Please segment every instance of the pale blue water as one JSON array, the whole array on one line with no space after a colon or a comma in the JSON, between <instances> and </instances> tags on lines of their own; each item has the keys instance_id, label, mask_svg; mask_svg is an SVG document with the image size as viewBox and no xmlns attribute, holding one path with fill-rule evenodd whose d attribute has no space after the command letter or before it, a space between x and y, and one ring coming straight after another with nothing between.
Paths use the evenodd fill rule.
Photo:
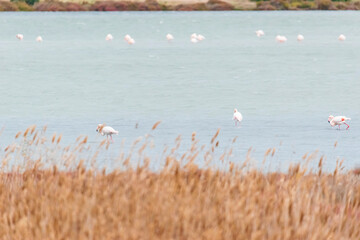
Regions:
<instances>
[{"instance_id":1,"label":"pale blue water","mask_svg":"<svg viewBox=\"0 0 360 240\"><path fill-rule=\"evenodd\" d=\"M249 146L254 148L252 156L261 163L266 148L276 147L278 151L272 161L272 167L283 169L293 162L298 162L304 153L319 150L319 156L326 155L326 165L329 170L334 167L337 158L344 158L347 169L357 166L360 160L360 93L360 30L358 26L360 15L351 11L321 12L311 11L307 12L146 12L94 13L0 13L0 125L5 127L0 139L0 151L14 139L16 133L31 124L48 125L49 132L63 133L65 143L71 143L80 134L88 135L91 143L99 143L102 138L95 133L97 123L105 122L121 132L110 149L117 150L123 137L128 145L139 136L146 134L157 120L163 121L152 135L158 149L165 145L172 145L177 135L182 133L184 145L189 145L192 131L196 131L201 143L208 143L216 130L220 128L220 152L228 148L232 139L238 135L231 160L236 162L243 161ZM329 114L352 117L349 131L339 131L331 128L327 121ZM233 126L232 117L234 106L242 112L244 119L241 129ZM190 35L195 32L204 35L206 40L197 44L190 43ZM137 41L134 46L127 45L122 38L128 33ZM287 36L288 42L281 44L274 41L277 34ZM168 43L164 37L168 32L175 36L174 43ZM257 38L254 32L259 29L265 30L265 37ZM300 33L305 36L305 41L299 44L295 37ZM346 41L340 43L336 38L341 34L347 35ZM115 37L112 42L105 41L105 37L109 32ZM24 41L18 41L14 36L18 33L24 34ZM44 43L34 42L38 34L43 37ZM152 153L154 159L162 153L159 149ZM334 149L334 141L338 141L338 146Z\"/></svg>"}]
</instances>

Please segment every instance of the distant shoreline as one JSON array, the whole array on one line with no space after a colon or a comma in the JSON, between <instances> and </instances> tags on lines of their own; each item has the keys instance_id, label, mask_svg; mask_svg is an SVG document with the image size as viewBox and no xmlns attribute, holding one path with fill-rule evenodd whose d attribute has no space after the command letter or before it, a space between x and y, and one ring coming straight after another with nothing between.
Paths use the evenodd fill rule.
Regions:
<instances>
[{"instance_id":1,"label":"distant shoreline","mask_svg":"<svg viewBox=\"0 0 360 240\"><path fill-rule=\"evenodd\" d=\"M62 11L263 11L286 10L360 10L360 2L354 2L350 1L346 2L326 0L308 1L273 0L267 1L252 1L244 0L240 1L228 0L208 0L210 1L203 0L193 1L183 0L175 2L159 2L155 0L137 1L97 1L92 3L82 2L40 1L42 2L37 2L37 0L26 0L24 1L0 1L0 11L51 11L55 12Z\"/></svg>"}]
</instances>

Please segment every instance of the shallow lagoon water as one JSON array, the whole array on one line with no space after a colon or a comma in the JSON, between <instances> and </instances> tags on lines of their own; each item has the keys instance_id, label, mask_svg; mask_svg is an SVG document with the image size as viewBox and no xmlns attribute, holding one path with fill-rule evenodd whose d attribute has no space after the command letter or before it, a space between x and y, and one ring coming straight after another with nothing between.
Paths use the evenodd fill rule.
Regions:
<instances>
[{"instance_id":1,"label":"shallow lagoon water","mask_svg":"<svg viewBox=\"0 0 360 240\"><path fill-rule=\"evenodd\" d=\"M360 15L353 11L319 12L153 12L81 13L0 13L0 125L5 127L0 139L0 150L13 141L16 133L32 124L48 126L49 135L53 132L62 133L64 143L71 143L81 134L89 136L90 143L96 144L103 139L94 132L98 123L105 122L121 132L109 151L109 156L116 156L122 138L126 139L126 147L138 137L150 132L151 127L158 119L163 121L152 134L156 147L150 154L154 159L160 156L163 145L174 145L174 140L180 133L183 137L184 148L190 144L191 134L195 130L201 143L209 143L217 129L221 127L219 153L229 148L234 137L239 136L233 147L232 161L239 162L244 160L249 147L253 148L252 156L260 163L267 148L276 147L277 151L271 162L272 169L285 169L290 163L299 162L304 153L318 151L318 156L326 155L325 168L333 169L338 158L345 159L344 165L348 169L357 166L360 161L360 109L360 30L358 26ZM329 114L352 117L349 131L339 131L330 127L327 121ZM235 106L243 114L244 120L240 129L234 126L232 116ZM197 44L190 43L190 35L195 32L204 35L206 40ZM132 46L127 45L122 38L129 33L137 43ZM279 44L274 40L277 34L288 37L287 43ZM265 30L265 37L257 38L254 32L259 29ZM168 43L165 37L168 32L175 36L173 43ZM109 32L115 37L112 42L105 41L105 37ZM306 39L300 43L296 41L297 34L303 34ZM343 42L338 42L337 37L342 33L348 38ZM24 41L18 41L14 36L18 33L24 34ZM44 43L34 42L38 34L43 37Z\"/></svg>"}]
</instances>

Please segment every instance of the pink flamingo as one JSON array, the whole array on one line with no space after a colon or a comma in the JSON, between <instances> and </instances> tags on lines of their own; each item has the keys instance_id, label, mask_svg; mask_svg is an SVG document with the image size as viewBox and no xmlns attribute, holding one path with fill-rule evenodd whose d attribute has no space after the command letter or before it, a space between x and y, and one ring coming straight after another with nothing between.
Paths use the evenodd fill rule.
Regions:
<instances>
[{"instance_id":1,"label":"pink flamingo","mask_svg":"<svg viewBox=\"0 0 360 240\"><path fill-rule=\"evenodd\" d=\"M43 38L40 36L39 35L36 39L37 42L43 42Z\"/></svg>"},{"instance_id":2,"label":"pink flamingo","mask_svg":"<svg viewBox=\"0 0 360 240\"><path fill-rule=\"evenodd\" d=\"M333 128L335 126L338 125L340 130L340 125L344 125L343 124L347 126L346 131L349 127L349 125L344 121L351 120L351 118L348 118L344 116L335 116L331 115L328 117L328 121Z\"/></svg>"},{"instance_id":3,"label":"pink flamingo","mask_svg":"<svg viewBox=\"0 0 360 240\"><path fill-rule=\"evenodd\" d=\"M266 34L264 32L263 30L258 30L254 32L256 33L257 37L260 37Z\"/></svg>"},{"instance_id":4,"label":"pink flamingo","mask_svg":"<svg viewBox=\"0 0 360 240\"><path fill-rule=\"evenodd\" d=\"M104 125L106 124L98 124L96 131L97 132L99 132L102 136L106 135L108 140L109 135L110 137L112 142L114 142L112 138L113 133L114 134L118 135L119 132L115 130L112 127L108 126Z\"/></svg>"},{"instance_id":5,"label":"pink flamingo","mask_svg":"<svg viewBox=\"0 0 360 240\"><path fill-rule=\"evenodd\" d=\"M108 34L105 39L107 40L105 41L109 41L113 40L113 36L110 34Z\"/></svg>"},{"instance_id":6,"label":"pink flamingo","mask_svg":"<svg viewBox=\"0 0 360 240\"><path fill-rule=\"evenodd\" d=\"M234 110L233 119L235 122L235 126L237 126L238 121L240 125L243 119L243 117L241 113L235 108Z\"/></svg>"},{"instance_id":7,"label":"pink flamingo","mask_svg":"<svg viewBox=\"0 0 360 240\"><path fill-rule=\"evenodd\" d=\"M304 40L304 36L300 34L297 36L297 39L299 42Z\"/></svg>"},{"instance_id":8,"label":"pink flamingo","mask_svg":"<svg viewBox=\"0 0 360 240\"><path fill-rule=\"evenodd\" d=\"M174 38L172 34L167 34L166 37L169 42L173 40Z\"/></svg>"},{"instance_id":9,"label":"pink flamingo","mask_svg":"<svg viewBox=\"0 0 360 240\"><path fill-rule=\"evenodd\" d=\"M341 34L340 36L339 34L338 40L341 41L345 41L346 39L345 35Z\"/></svg>"},{"instance_id":10,"label":"pink flamingo","mask_svg":"<svg viewBox=\"0 0 360 240\"><path fill-rule=\"evenodd\" d=\"M22 40L23 40L24 36L21 34L17 34L16 37L17 39Z\"/></svg>"}]
</instances>

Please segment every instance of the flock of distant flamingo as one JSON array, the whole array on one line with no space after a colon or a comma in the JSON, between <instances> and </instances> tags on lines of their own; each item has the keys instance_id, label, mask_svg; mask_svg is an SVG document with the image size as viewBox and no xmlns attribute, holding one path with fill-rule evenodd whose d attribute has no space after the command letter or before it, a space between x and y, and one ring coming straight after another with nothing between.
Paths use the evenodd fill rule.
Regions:
<instances>
[{"instance_id":1,"label":"flock of distant flamingo","mask_svg":"<svg viewBox=\"0 0 360 240\"><path fill-rule=\"evenodd\" d=\"M197 43L206 39L205 38L202 34L193 33L190 37L190 41L193 43ZM124 40L130 45L136 44L135 43L135 41L129 34L125 35ZM275 38L276 42L283 43L287 41L286 37L281 35L277 35ZM256 30L255 33L257 37L261 37L265 35L264 31L262 30ZM174 40L174 36L172 34L168 33L166 36L166 40L170 42ZM105 38L106 41L112 41L114 38L112 34L107 34ZM297 37L297 41L301 42L305 39L303 35L299 34ZM338 38L339 41L345 41L346 39L345 35L341 34L340 34ZM22 34L17 34L16 37L17 39L22 40L24 39L24 35ZM39 35L36 39L37 42L43 42L43 38Z\"/></svg>"},{"instance_id":2,"label":"flock of distant flamingo","mask_svg":"<svg viewBox=\"0 0 360 240\"><path fill-rule=\"evenodd\" d=\"M335 116L331 115L328 117L328 121L332 127L337 126L338 126L339 130L341 125L345 125L347 126L346 131L350 126L345 122L352 119L344 116ZM97 132L98 132L103 136L107 135L107 140L110 136L111 141L113 142L112 136L113 134L118 135L119 132L115 130L111 127L104 124L98 124L96 131ZM243 116L235 107L233 115L233 119L235 123L235 126L240 125L243 119Z\"/></svg>"},{"instance_id":3,"label":"flock of distant flamingo","mask_svg":"<svg viewBox=\"0 0 360 240\"><path fill-rule=\"evenodd\" d=\"M335 116L330 115L328 118L328 121L332 127L337 126L340 128L341 125L346 125L348 130L349 125L345 122L352 119L344 116ZM96 131L99 132L102 136L106 136L105 135L113 141L112 136L114 134L118 135L118 131L115 130L111 127L104 124L98 124ZM243 119L242 114L235 108L234 110L233 119L235 122L235 126L240 125ZM202 34L193 33L190 37L190 42L195 43L205 40L205 38ZM278 34L275 38L276 42L282 43L287 41L287 37ZM135 41L131 36L127 34L123 39L130 45L135 44ZM264 30L256 30L255 33L257 37L261 37L265 35ZM105 38L106 41L111 41L115 38L111 34L107 34ZM174 36L171 34L167 34L166 39L170 42L174 40ZM342 33L338 38L339 41L344 41L347 39ZM23 41L24 37L23 34L16 34L16 38ZM304 36L300 34L296 37L298 41L304 41ZM43 38L39 35L36 39L37 42L42 42Z\"/></svg>"}]
</instances>

